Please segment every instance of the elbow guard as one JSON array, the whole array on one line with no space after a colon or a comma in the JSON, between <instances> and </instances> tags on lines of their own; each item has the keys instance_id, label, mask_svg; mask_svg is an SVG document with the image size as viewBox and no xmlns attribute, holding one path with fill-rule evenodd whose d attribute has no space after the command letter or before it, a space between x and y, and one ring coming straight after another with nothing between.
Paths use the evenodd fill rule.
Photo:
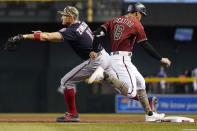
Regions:
<instances>
[{"instance_id":1,"label":"elbow guard","mask_svg":"<svg viewBox=\"0 0 197 131\"><path fill-rule=\"evenodd\" d=\"M93 34L95 37L101 37L105 36L106 33L104 28L100 27L94 31Z\"/></svg>"}]
</instances>

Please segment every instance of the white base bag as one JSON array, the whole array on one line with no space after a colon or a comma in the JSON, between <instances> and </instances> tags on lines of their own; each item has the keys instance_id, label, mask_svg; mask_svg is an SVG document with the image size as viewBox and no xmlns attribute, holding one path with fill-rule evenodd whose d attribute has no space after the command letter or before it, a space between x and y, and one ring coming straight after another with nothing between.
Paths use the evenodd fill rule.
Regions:
<instances>
[{"instance_id":1,"label":"white base bag","mask_svg":"<svg viewBox=\"0 0 197 131\"><path fill-rule=\"evenodd\" d=\"M169 117L165 117L162 121L163 122L178 122L176 123L181 122L194 122L194 120L195 119L186 117L176 116L167 116Z\"/></svg>"}]
</instances>

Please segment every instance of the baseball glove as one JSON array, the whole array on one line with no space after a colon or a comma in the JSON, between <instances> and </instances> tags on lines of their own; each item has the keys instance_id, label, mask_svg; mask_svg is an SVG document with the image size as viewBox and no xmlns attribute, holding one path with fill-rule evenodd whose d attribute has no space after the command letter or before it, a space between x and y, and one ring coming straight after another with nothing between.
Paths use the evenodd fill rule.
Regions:
<instances>
[{"instance_id":1,"label":"baseball glove","mask_svg":"<svg viewBox=\"0 0 197 131\"><path fill-rule=\"evenodd\" d=\"M23 36L21 35L16 35L18 36L11 37L8 39L5 45L5 48L4 49L10 52L13 52L17 50L17 48L20 44L21 40L23 40Z\"/></svg>"}]
</instances>

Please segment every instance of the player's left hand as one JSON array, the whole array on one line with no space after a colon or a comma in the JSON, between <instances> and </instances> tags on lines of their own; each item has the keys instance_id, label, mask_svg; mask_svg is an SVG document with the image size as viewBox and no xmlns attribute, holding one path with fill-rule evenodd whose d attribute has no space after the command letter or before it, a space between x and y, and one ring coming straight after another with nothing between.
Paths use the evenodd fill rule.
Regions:
<instances>
[{"instance_id":1,"label":"player's left hand","mask_svg":"<svg viewBox=\"0 0 197 131\"><path fill-rule=\"evenodd\" d=\"M167 58L162 58L161 61L161 63L165 64L167 67L170 67L171 63L171 61Z\"/></svg>"},{"instance_id":2,"label":"player's left hand","mask_svg":"<svg viewBox=\"0 0 197 131\"><path fill-rule=\"evenodd\" d=\"M91 51L89 55L92 60L95 60L97 57L97 53L93 51Z\"/></svg>"}]
</instances>

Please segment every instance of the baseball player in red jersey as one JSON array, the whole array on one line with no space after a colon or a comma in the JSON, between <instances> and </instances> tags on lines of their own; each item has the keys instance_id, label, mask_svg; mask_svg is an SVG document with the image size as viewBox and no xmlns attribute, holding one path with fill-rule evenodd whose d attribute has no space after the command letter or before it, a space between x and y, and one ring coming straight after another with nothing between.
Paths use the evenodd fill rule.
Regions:
<instances>
[{"instance_id":1,"label":"baseball player in red jersey","mask_svg":"<svg viewBox=\"0 0 197 131\"><path fill-rule=\"evenodd\" d=\"M56 122L79 122L80 120L76 107L75 98L76 91L76 87L78 83L84 81L90 77L94 70L101 66L107 73L105 75L105 79L113 85L112 87L115 87L124 92L127 92L127 85L114 77L112 77L115 73L110 66L110 58L109 54L105 51L101 45L96 49L98 56L95 60L90 59L89 55L93 48L93 40L94 36L88 25L83 21L79 21L78 16L79 18L79 11L74 7L70 6L66 6L63 11L58 11L62 16L62 22L63 28L57 31L53 32L44 32L38 31L31 34L27 34L19 35L9 38L11 45L15 43L19 42L23 40L48 41L53 42L61 42L64 44L69 44L76 53L83 61L83 62L64 75L65 76L61 79L59 91L63 93L65 98L65 102L67 106L68 112L63 116L57 118Z\"/></svg>"},{"instance_id":2,"label":"baseball player in red jersey","mask_svg":"<svg viewBox=\"0 0 197 131\"><path fill-rule=\"evenodd\" d=\"M123 81L126 82L129 87L127 96L134 99L139 100L146 113L145 117L145 121L156 121L160 120L164 118L165 114L159 114L151 110L145 88L145 81L143 77L136 68L131 61L132 53L134 44L139 44L143 48L144 48L146 52L154 58L158 60L162 63L167 65L168 68L172 62L167 58L162 57L149 43L143 26L140 21L142 17L147 15L146 13L146 9L144 5L140 3L135 3L128 6L127 14L108 21L99 27L94 33L95 37L94 42L94 48L96 49L98 44L101 40L100 37L107 35L109 38L111 46L111 65L113 69L114 69L116 73L118 78ZM95 76L100 77L103 71L101 68L98 68L92 75L90 78L91 82ZM91 57L95 59L97 55L96 52L91 52Z\"/></svg>"}]
</instances>

